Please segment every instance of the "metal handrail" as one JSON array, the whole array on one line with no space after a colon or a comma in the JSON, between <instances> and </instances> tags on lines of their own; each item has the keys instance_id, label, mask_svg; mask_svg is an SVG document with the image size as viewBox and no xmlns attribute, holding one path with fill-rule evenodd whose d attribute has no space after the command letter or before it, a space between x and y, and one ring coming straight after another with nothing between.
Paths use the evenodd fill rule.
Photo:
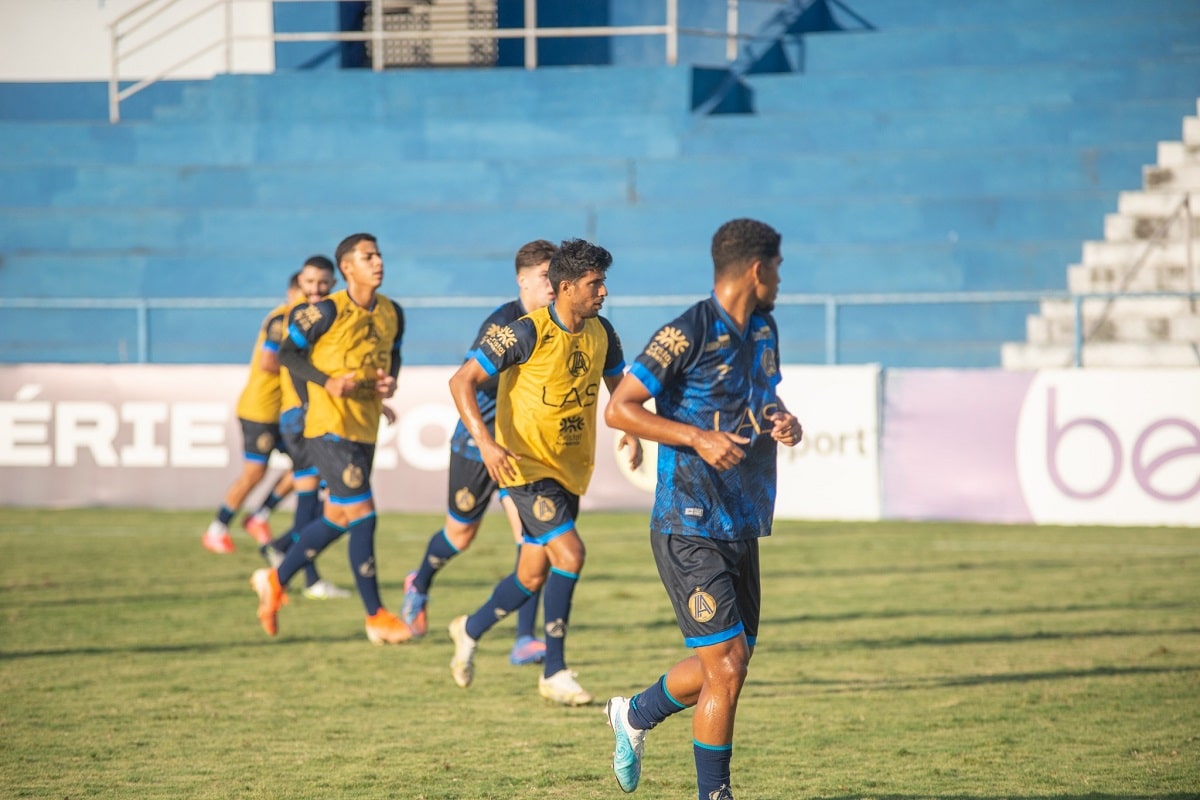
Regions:
<instances>
[{"instance_id":1,"label":"metal handrail","mask_svg":"<svg viewBox=\"0 0 1200 800\"><path fill-rule=\"evenodd\" d=\"M678 60L678 0L665 0L665 23L661 25L537 27L536 0L525 0L525 26L520 28L467 29L430 31L383 31L383 0L371 0L373 30L360 32L275 33L259 35L235 35L233 31L233 0L215 0L151 39L122 50L122 43L152 20L178 4L181 0L146 0L110 22L110 41L109 118L111 123L120 122L120 102L176 72L219 47L225 47L225 72L232 72L232 52L234 42L260 41L287 42L373 42L372 70L383 71L383 42L410 40L448 40L468 38L522 39L526 40L525 69L537 68L537 40L544 38L566 38L620 36L663 36L665 40L665 60L668 65L675 66ZM180 57L169 66L126 87L121 89L120 69L124 58L138 52L219 7L224 7L224 37ZM328 1L324 0L278 0L290 3ZM724 33L734 42L738 34L735 29ZM735 6L738 0L726 0Z\"/></svg>"},{"instance_id":2,"label":"metal handrail","mask_svg":"<svg viewBox=\"0 0 1200 800\"><path fill-rule=\"evenodd\" d=\"M1083 327L1083 301L1091 299L1106 299L1119 296L1130 299L1148 299L1186 298L1194 304L1198 293L1192 290L1187 292L1105 293L1076 294L1048 291L1001 291L906 293L782 294L776 300L776 307L799 306L822 306L824 310L824 351L826 365L839 364L838 314L842 308L852 306L946 304L1033 303L1048 300L1073 300L1076 337L1073 346L1073 366L1082 367L1082 354L1086 343L1079 333ZM149 312L160 309L260 309L265 311L279 304L279 298L0 298L0 309L53 309L66 310L99 309L134 311L137 319L137 363L149 363ZM494 308L512 298L508 296L436 296L432 297L395 297L405 308ZM606 299L610 311L643 307L685 307L702 298L703 294L680 294L676 295L633 295Z\"/></svg>"}]
</instances>

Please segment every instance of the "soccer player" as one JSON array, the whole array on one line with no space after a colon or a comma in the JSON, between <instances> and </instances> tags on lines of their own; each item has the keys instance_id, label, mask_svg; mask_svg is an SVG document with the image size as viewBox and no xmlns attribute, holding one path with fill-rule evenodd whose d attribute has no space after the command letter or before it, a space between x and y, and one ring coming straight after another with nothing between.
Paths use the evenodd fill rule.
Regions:
<instances>
[{"instance_id":1,"label":"soccer player","mask_svg":"<svg viewBox=\"0 0 1200 800\"><path fill-rule=\"evenodd\" d=\"M280 421L281 434L292 462L293 487L296 494L296 508L291 529L277 539L261 546L259 551L272 567L279 566L305 526L321 515L320 478L317 468L308 452L303 433L307 403L307 382L294 382L286 367L281 366L280 373L282 399ZM322 255L313 255L306 260L298 275L298 284L303 296L287 308L288 316L301 303L315 304L327 298L336 282L334 262ZM312 560L304 565L305 577L304 596L313 599L339 599L351 597L351 593L320 576Z\"/></svg>"},{"instance_id":2,"label":"soccer player","mask_svg":"<svg viewBox=\"0 0 1200 800\"><path fill-rule=\"evenodd\" d=\"M296 381L308 382L308 403L304 432L307 449L329 489L322 516L304 528L278 568L256 570L250 581L258 597L258 618L268 636L277 634L279 609L287 602L284 588L292 576L344 533L349 532L349 558L356 585L366 612L366 634L373 644L398 644L412 637L409 628L382 605L377 581L374 542L376 515L370 480L383 400L394 395L400 364L400 344L405 327L402 307L378 291L384 276L383 260L374 235L358 232L341 241L334 256L347 288L315 304L302 304L293 311L279 357Z\"/></svg>"},{"instance_id":3,"label":"soccer player","mask_svg":"<svg viewBox=\"0 0 1200 800\"><path fill-rule=\"evenodd\" d=\"M651 518L651 550L691 656L677 662L662 678L631 698L612 697L606 705L606 715L615 735L613 768L621 790L632 793L638 786L646 731L684 708L697 707L691 723L699 799L732 800L730 765L736 708L758 633L760 614L760 579L758 539L771 533L775 501L777 444L795 446L802 438L802 427L779 399L779 336L772 312L780 283L780 235L768 225L752 219L736 219L723 224L713 236L714 292L657 331L614 391L604 417L610 426L659 443L655 500ZM644 406L653 397L656 414Z\"/></svg>"},{"instance_id":4,"label":"soccer player","mask_svg":"<svg viewBox=\"0 0 1200 800\"><path fill-rule=\"evenodd\" d=\"M565 644L574 590L584 564L585 550L575 524L581 495L586 491L594 467L597 405L602 381L612 390L622 375L624 362L620 343L610 323L598 316L607 293L605 278L613 257L605 248L577 239L564 242L551 258L548 273L555 295L553 303L486 334L450 381L450 390L464 425L476 443L489 476L508 491L519 512L524 539L515 572L499 582L486 602L471 615L455 617L448 629L456 648L450 666L455 683L465 688L473 681L475 648L480 637L500 619L521 606L536 591L543 588L546 652L538 691L543 697L565 705L587 705L592 699L565 664ZM494 437L478 405L479 386L499 374ZM634 467L641 462L640 442L626 435L620 445L629 447Z\"/></svg>"},{"instance_id":5,"label":"soccer player","mask_svg":"<svg viewBox=\"0 0 1200 800\"><path fill-rule=\"evenodd\" d=\"M247 496L266 476L269 457L274 450L283 450L279 428L281 404L278 351L285 329L287 308L301 297L297 271L289 280L287 302L271 310L261 326L254 347L247 381L239 398L236 411L242 432L244 457L240 473L227 490L215 517L202 536L202 545L211 552L225 554L236 550L227 528ZM270 533L261 514L266 513L291 490L291 476L288 472L276 484L266 502L254 515L248 515L243 523L245 529L260 545L270 540Z\"/></svg>"},{"instance_id":6,"label":"soccer player","mask_svg":"<svg viewBox=\"0 0 1200 800\"><path fill-rule=\"evenodd\" d=\"M469 547L478 531L491 498L499 488L485 466L476 443L460 419L452 436L449 475L448 509L443 528L432 535L419 568L407 576L401 616L417 637L427 633L427 601L433 577L450 561ZM555 296L547 275L550 261L557 247L547 240L536 240L521 246L515 257L516 281L519 288L518 298L496 308L483 322L475 339L475 344L527 313L547 306ZM542 662L546 644L533 634L540 592L533 591L517 612L516 640L510 653L510 664L520 665ZM493 435L498 377L492 376L478 387L476 399L484 423ZM519 513L507 490L499 490L500 501L510 522L519 557L523 537Z\"/></svg>"}]
</instances>

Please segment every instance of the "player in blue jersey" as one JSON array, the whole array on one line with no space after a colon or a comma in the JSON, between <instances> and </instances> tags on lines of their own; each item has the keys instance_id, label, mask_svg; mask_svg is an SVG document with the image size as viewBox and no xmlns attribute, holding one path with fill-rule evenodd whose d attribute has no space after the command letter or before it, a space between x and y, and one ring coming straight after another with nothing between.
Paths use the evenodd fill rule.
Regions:
<instances>
[{"instance_id":1,"label":"player in blue jersey","mask_svg":"<svg viewBox=\"0 0 1200 800\"><path fill-rule=\"evenodd\" d=\"M436 573L469 547L480 527L485 512L499 485L488 473L476 443L460 419L451 439L447 514L442 528L431 536L419 568L406 577L402 617L416 636L425 635L428 627L426 606L431 585ZM545 307L554 300L554 292L547 276L550 260L558 248L547 240L536 240L521 246L515 257L516 282L519 288L519 297L498 307L481 324L473 345L529 312ZM538 663L544 659L545 642L533 635L540 591L534 591L518 611L515 643L510 654L510 662L515 665ZM476 397L481 415L490 432L494 430L498 375L479 385ZM522 541L522 527L517 509L506 490L499 490L500 501L510 522L519 558Z\"/></svg>"},{"instance_id":2,"label":"player in blue jersey","mask_svg":"<svg viewBox=\"0 0 1200 800\"><path fill-rule=\"evenodd\" d=\"M771 533L775 501L777 443L793 447L802 437L801 425L779 400L779 336L772 312L780 281L780 234L757 220L735 219L721 226L713 237L714 289L710 295L656 332L613 393L604 417L610 426L659 443L656 496L651 518L651 546L659 574L671 600L686 645L694 650L652 685L630 698L612 697L605 709L615 736L613 767L620 787L627 793L638 788L645 733L669 716L693 705L693 744L699 800L732 800L730 763L736 707L756 641L760 617L760 579L758 539ZM644 406L653 397L656 414Z\"/></svg>"}]
</instances>

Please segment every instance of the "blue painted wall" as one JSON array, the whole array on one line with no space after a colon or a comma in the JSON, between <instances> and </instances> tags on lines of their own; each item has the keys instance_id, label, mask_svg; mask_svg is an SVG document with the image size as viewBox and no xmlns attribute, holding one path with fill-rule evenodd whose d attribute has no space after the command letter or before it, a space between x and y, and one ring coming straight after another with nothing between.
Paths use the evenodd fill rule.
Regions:
<instances>
[{"instance_id":1,"label":"blue painted wall","mask_svg":"<svg viewBox=\"0 0 1200 800\"><path fill-rule=\"evenodd\" d=\"M187 296L276 297L284 277L312 252L329 252L343 235L365 229L380 235L388 270L384 291L400 298L512 294L512 252L528 238L590 237L615 252L609 315L632 348L673 308L622 308L622 295L706 293L710 282L708 237L731 216L759 216L784 232L785 293L1062 289L1085 240L1098 238L1121 190L1137 188L1159 140L1179 139L1183 115L1195 114L1200 75L1200 7L1177 0L1147 0L1135 8L1110 0L1010 1L947 4L928 0L858 0L839 24L877 29L804 35L788 45L801 71L744 78L755 113L704 117L690 114L691 72L662 65L658 39L612 41L598 66L476 70L367 70L334 68L334 55L297 54L297 69L156 86L129 105L120 126L108 126L103 84L0 87L0 296L154 298ZM999 364L999 341L1024 338L1025 305L845 308L840 316L841 358L897 366L987 366ZM48 327L36 312L5 312L0 357L7 360L129 360L133 354L133 314L93 311L56 315ZM208 312L160 310L150 316L154 360L242 362L259 310ZM473 331L479 309L451 312L412 307L407 363L454 363L467 343L445 338L445 330ZM780 308L788 360L819 361L824 357L822 308ZM658 4L616 0L584 5L588 24L643 22ZM31 338L22 332L40 321L50 334Z\"/></svg>"}]
</instances>

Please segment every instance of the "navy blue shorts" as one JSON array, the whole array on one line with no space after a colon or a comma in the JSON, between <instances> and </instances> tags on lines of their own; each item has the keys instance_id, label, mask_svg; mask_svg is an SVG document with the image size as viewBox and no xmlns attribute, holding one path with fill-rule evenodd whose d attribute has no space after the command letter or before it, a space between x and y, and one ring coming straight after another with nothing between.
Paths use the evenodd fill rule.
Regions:
<instances>
[{"instance_id":1,"label":"navy blue shorts","mask_svg":"<svg viewBox=\"0 0 1200 800\"><path fill-rule=\"evenodd\" d=\"M744 633L751 647L756 641L760 618L761 594L758 539L728 541L697 536L667 535L651 532L651 545L658 571L676 614L678 624L688 647L700 647L722 642Z\"/></svg>"}]
</instances>

